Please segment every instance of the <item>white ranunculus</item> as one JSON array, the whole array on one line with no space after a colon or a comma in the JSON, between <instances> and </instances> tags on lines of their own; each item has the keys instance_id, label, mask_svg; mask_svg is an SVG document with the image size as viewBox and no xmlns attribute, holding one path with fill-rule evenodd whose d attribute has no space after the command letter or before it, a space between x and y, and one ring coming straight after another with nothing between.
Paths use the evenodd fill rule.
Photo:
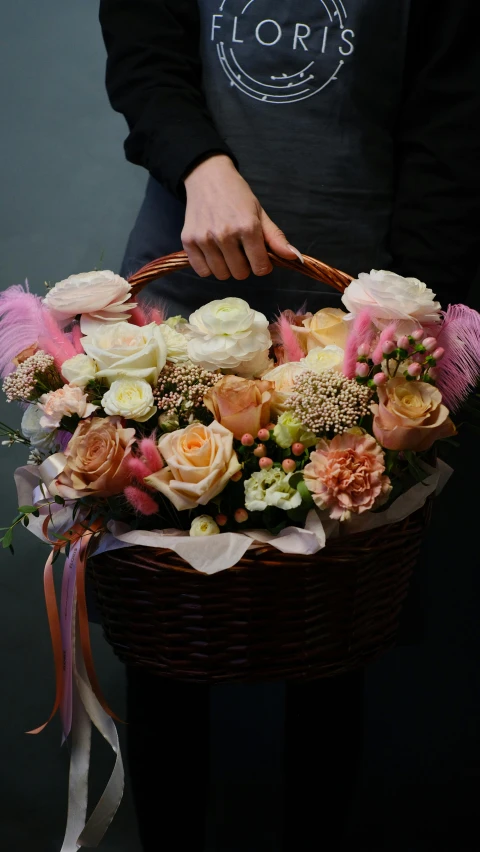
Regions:
<instances>
[{"instance_id":1,"label":"white ranunculus","mask_svg":"<svg viewBox=\"0 0 480 852\"><path fill-rule=\"evenodd\" d=\"M93 359L84 354L79 354L62 363L61 369L62 375L69 384L83 388L91 381L95 379L97 371L97 367Z\"/></svg>"},{"instance_id":2,"label":"white ranunculus","mask_svg":"<svg viewBox=\"0 0 480 852\"><path fill-rule=\"evenodd\" d=\"M163 323L161 327L167 348L167 361L176 364L186 362L190 360L188 354L188 341L185 334L181 333L167 323Z\"/></svg>"},{"instance_id":3,"label":"white ranunculus","mask_svg":"<svg viewBox=\"0 0 480 852\"><path fill-rule=\"evenodd\" d=\"M124 279L109 270L104 270L73 275L59 282L47 293L44 302L57 320L63 322L68 320L78 315L82 315L82 331L89 334L88 320L95 324L101 321L105 322L127 320L130 315L125 304L131 297L131 285Z\"/></svg>"},{"instance_id":4,"label":"white ranunculus","mask_svg":"<svg viewBox=\"0 0 480 852\"><path fill-rule=\"evenodd\" d=\"M358 315L362 310L366 309L374 321L381 326L395 320L409 320L419 324L439 322L441 305L435 301L435 294L422 282L415 278L404 278L392 272L381 270L373 270L369 273L360 273L359 278L351 282L341 298L351 317Z\"/></svg>"},{"instance_id":5,"label":"white ranunculus","mask_svg":"<svg viewBox=\"0 0 480 852\"><path fill-rule=\"evenodd\" d=\"M166 362L167 346L160 326L155 323L140 327L124 322L105 324L91 336L87 336L82 339L82 344L86 353L95 361L98 367L97 378L106 378L109 383L121 378L143 379L153 384L157 382L159 374Z\"/></svg>"},{"instance_id":6,"label":"white ranunculus","mask_svg":"<svg viewBox=\"0 0 480 852\"><path fill-rule=\"evenodd\" d=\"M308 354L300 363L304 364L307 369L318 374L331 369L341 372L345 354L343 349L335 345L330 345L325 347L316 347L310 350Z\"/></svg>"},{"instance_id":7,"label":"white ranunculus","mask_svg":"<svg viewBox=\"0 0 480 852\"><path fill-rule=\"evenodd\" d=\"M271 340L268 328L268 321L264 315L251 309L246 301L234 297L210 302L192 314L186 331L188 338L188 353L191 360L209 369L231 371L246 363L253 364L255 358L267 352L271 345Z\"/></svg>"},{"instance_id":8,"label":"white ranunculus","mask_svg":"<svg viewBox=\"0 0 480 852\"><path fill-rule=\"evenodd\" d=\"M272 368L275 363L269 358L270 350L269 349L256 353L252 359L242 362L235 368L230 371L224 371L227 372L231 372L240 377L250 379L263 377L264 373Z\"/></svg>"},{"instance_id":9,"label":"white ranunculus","mask_svg":"<svg viewBox=\"0 0 480 852\"><path fill-rule=\"evenodd\" d=\"M208 515L201 515L193 520L190 530L190 536L197 537L202 537L220 534L220 530L214 519Z\"/></svg>"},{"instance_id":10,"label":"white ranunculus","mask_svg":"<svg viewBox=\"0 0 480 852\"><path fill-rule=\"evenodd\" d=\"M157 411L151 386L145 380L128 378L114 381L102 400L102 406L106 414L113 416L119 416L139 422L144 422L150 419Z\"/></svg>"},{"instance_id":11,"label":"white ranunculus","mask_svg":"<svg viewBox=\"0 0 480 852\"><path fill-rule=\"evenodd\" d=\"M35 404L29 404L23 415L21 426L21 432L30 442L31 446L44 455L48 454L56 449L55 440L56 430L50 427L44 428L40 422L44 415L43 411Z\"/></svg>"},{"instance_id":12,"label":"white ranunculus","mask_svg":"<svg viewBox=\"0 0 480 852\"><path fill-rule=\"evenodd\" d=\"M300 493L289 485L291 474L286 474L281 468L272 468L268 470L254 472L250 478L245 483L245 507L249 512L264 511L269 505L285 510L289 510L299 507L302 501Z\"/></svg>"},{"instance_id":13,"label":"white ranunculus","mask_svg":"<svg viewBox=\"0 0 480 852\"><path fill-rule=\"evenodd\" d=\"M272 397L271 406L272 412L278 416L284 412L289 410L291 406L291 396L294 391L294 383L296 378L305 372L309 368L305 365L304 360L297 362L290 362L283 364L277 366L265 373L262 377L266 380L273 382L275 386L275 390Z\"/></svg>"}]
</instances>

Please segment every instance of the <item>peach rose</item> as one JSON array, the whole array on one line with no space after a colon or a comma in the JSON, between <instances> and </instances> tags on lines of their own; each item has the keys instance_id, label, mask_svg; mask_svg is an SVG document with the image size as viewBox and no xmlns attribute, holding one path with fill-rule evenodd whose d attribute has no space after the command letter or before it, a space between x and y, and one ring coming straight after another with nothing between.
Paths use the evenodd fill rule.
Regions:
<instances>
[{"instance_id":1,"label":"peach rose","mask_svg":"<svg viewBox=\"0 0 480 852\"><path fill-rule=\"evenodd\" d=\"M439 390L430 384L419 381L410 382L402 377L396 377L378 388L379 404L372 404L371 409L374 415L373 432L383 447L394 450L412 450L418 452L428 450L436 440L456 435L456 429L449 416L449 411L442 403L442 396Z\"/></svg>"},{"instance_id":2,"label":"peach rose","mask_svg":"<svg viewBox=\"0 0 480 852\"><path fill-rule=\"evenodd\" d=\"M91 496L104 497L121 493L129 480L126 462L135 439L135 428L123 428L121 419L116 417L96 418L80 423L72 437L65 452L66 464L64 470L55 481L56 492L68 500Z\"/></svg>"},{"instance_id":3,"label":"peach rose","mask_svg":"<svg viewBox=\"0 0 480 852\"><path fill-rule=\"evenodd\" d=\"M158 491L170 500L179 511L195 508L200 505L206 505L224 489L234 474L242 468L233 449L233 434L219 423L214 422L209 426L195 423L183 429L163 435L158 442L158 448L168 466L144 479L147 484Z\"/></svg>"},{"instance_id":4,"label":"peach rose","mask_svg":"<svg viewBox=\"0 0 480 852\"><path fill-rule=\"evenodd\" d=\"M349 325L345 321L346 313L340 309L334 308L324 308L319 311L313 316L305 318L303 322L303 328L296 325L292 327L302 347L306 353L319 346L323 347L333 345L345 349L349 329Z\"/></svg>"},{"instance_id":5,"label":"peach rose","mask_svg":"<svg viewBox=\"0 0 480 852\"><path fill-rule=\"evenodd\" d=\"M291 396L294 390L294 385L295 379L309 369L305 362L289 362L277 366L263 375L263 379L273 383L274 387L271 403L271 408L274 414L278 416L287 411L291 408Z\"/></svg>"},{"instance_id":6,"label":"peach rose","mask_svg":"<svg viewBox=\"0 0 480 852\"><path fill-rule=\"evenodd\" d=\"M383 450L374 438L367 434L356 434L347 433L337 436L330 441L321 440L312 454L310 462L304 469L304 481L310 491L316 505L321 509L330 509L330 518L342 521L348 520L352 514L362 514L385 500L391 490L390 479L384 475L385 467L385 458Z\"/></svg>"},{"instance_id":7,"label":"peach rose","mask_svg":"<svg viewBox=\"0 0 480 852\"><path fill-rule=\"evenodd\" d=\"M227 375L206 392L204 399L204 404L212 413L217 421L239 439L246 433L256 436L259 430L270 423L270 403L274 386L270 381L262 380L250 380L231 375Z\"/></svg>"}]
</instances>

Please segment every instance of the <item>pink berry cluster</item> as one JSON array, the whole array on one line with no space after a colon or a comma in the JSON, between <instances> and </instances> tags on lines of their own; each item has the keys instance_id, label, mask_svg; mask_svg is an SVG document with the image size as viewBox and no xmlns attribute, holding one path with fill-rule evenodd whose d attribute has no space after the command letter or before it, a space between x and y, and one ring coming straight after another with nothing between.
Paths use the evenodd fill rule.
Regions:
<instances>
[{"instance_id":1,"label":"pink berry cluster","mask_svg":"<svg viewBox=\"0 0 480 852\"><path fill-rule=\"evenodd\" d=\"M273 459L268 456L268 451L265 444L270 438L270 433L268 429L264 428L259 430L255 440L254 436L249 433L244 434L241 439L241 442L244 447L254 447L253 454L258 461L258 465L261 470L268 470L272 468L275 463ZM293 473L297 467L297 463L294 458L286 458L282 461L281 465L285 473ZM293 456L300 457L305 452L305 448L304 444L300 442L295 442L291 448Z\"/></svg>"},{"instance_id":2,"label":"pink berry cluster","mask_svg":"<svg viewBox=\"0 0 480 852\"><path fill-rule=\"evenodd\" d=\"M384 384L390 379L401 375L409 381L422 381L434 384L436 377L436 365L444 356L444 349L438 345L437 339L420 327L408 335L400 335L396 342L392 339L384 340L382 348L383 358L380 365L375 365L371 357L371 347L363 343L358 349L356 369L357 382L368 386L373 389Z\"/></svg>"}]
</instances>

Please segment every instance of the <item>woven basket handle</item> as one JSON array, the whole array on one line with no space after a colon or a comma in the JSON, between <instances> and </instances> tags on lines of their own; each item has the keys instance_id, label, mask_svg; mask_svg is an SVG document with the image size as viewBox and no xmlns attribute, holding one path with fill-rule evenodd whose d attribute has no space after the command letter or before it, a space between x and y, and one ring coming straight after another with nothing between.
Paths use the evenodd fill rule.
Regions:
<instances>
[{"instance_id":1,"label":"woven basket handle","mask_svg":"<svg viewBox=\"0 0 480 852\"><path fill-rule=\"evenodd\" d=\"M280 257L269 251L268 254L273 265L301 273L310 278L328 285L342 293L353 279L348 274L329 266L314 258L303 254L303 263L297 259L289 260ZM151 262L130 277L129 281L132 286L132 293L135 297L150 282L158 279L176 271L191 267L186 252L180 251Z\"/></svg>"}]
</instances>

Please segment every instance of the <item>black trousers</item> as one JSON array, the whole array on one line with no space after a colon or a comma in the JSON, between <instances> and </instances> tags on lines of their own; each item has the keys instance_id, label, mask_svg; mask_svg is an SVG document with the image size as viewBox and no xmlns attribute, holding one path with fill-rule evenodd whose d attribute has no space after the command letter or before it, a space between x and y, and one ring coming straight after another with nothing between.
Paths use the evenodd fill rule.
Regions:
<instances>
[{"instance_id":1,"label":"black trousers","mask_svg":"<svg viewBox=\"0 0 480 852\"><path fill-rule=\"evenodd\" d=\"M141 839L144 852L183 850L200 852L204 849L209 777L209 730L210 686L156 678L139 669L127 668L127 718L128 762ZM337 850L342 848L342 840L353 796L360 762L363 727L363 671L348 675L305 683L289 683L286 688L284 770L284 852L303 852L307 850Z\"/></svg>"}]
</instances>

